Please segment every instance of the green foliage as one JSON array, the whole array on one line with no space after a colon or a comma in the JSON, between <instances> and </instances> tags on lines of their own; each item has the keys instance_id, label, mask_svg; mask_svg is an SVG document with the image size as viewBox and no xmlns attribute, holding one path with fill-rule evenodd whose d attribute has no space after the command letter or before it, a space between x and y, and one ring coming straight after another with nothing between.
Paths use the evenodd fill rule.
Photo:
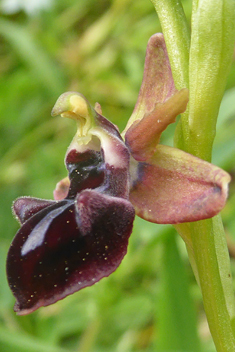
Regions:
<instances>
[{"instance_id":1,"label":"green foliage","mask_svg":"<svg viewBox=\"0 0 235 352\"><path fill-rule=\"evenodd\" d=\"M50 117L50 111L59 95L65 91L71 90L81 92L93 103L97 101L101 104L104 114L122 130L133 109L141 83L146 44L152 34L161 30L155 11L149 0L103 0L99 2L90 0L57 0L52 8L29 16L22 12L9 15L1 13L0 24L0 72L2 79L0 83L0 157L0 226L0 352L31 352L41 351L50 352L138 352L146 351L175 352L215 352L205 321L200 291L190 269L184 245L171 226L155 225L136 218L128 253L118 270L108 278L55 304L24 317L17 317L13 311L14 299L7 285L5 274L5 260L8 248L18 226L11 213L11 203L17 196L28 195L50 199L56 183L67 174L62 160L75 131L75 127L72 122L65 119ZM234 135L235 115L235 61L233 64L226 93L220 110L212 162L233 174L235 151ZM235 228L234 212L235 208L235 188L232 181L229 202L223 213L229 239L230 253L234 254ZM162 137L162 143L172 144L174 125ZM191 0L184 0L183 5L189 22ZM235 266L232 259L232 272L235 272Z\"/></svg>"}]
</instances>

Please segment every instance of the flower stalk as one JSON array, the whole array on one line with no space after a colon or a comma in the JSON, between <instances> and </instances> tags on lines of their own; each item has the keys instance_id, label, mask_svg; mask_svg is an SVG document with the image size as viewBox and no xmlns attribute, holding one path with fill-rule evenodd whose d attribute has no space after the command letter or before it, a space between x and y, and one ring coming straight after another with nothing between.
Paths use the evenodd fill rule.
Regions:
<instances>
[{"instance_id":1,"label":"flower stalk","mask_svg":"<svg viewBox=\"0 0 235 352\"><path fill-rule=\"evenodd\" d=\"M176 130L175 141L176 146L190 153L207 161L211 161L212 148L216 130L216 123L220 104L224 91L234 49L235 33L235 2L231 0L193 0L191 31L191 42L189 48L189 32L181 4L178 0L164 1L152 0L160 20L165 38L175 84L178 89L189 87L189 105L185 113L181 115L181 120ZM218 352L234 351L235 346L234 325L235 309L229 258L221 217L219 215L211 219L176 226L177 230L186 242L189 255L194 263L194 271L202 291L204 305L211 333Z\"/></svg>"}]
</instances>

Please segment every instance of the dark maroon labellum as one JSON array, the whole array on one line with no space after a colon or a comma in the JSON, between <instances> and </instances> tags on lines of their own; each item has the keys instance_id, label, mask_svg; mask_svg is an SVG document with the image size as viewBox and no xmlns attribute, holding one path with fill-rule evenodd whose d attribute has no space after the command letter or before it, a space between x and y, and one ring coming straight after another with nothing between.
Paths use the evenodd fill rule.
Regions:
<instances>
[{"instance_id":1,"label":"dark maroon labellum","mask_svg":"<svg viewBox=\"0 0 235 352\"><path fill-rule=\"evenodd\" d=\"M7 267L9 284L18 300L14 309L24 314L32 311L43 305L48 305L76 291L93 284L114 271L120 263L127 250L128 238L131 231L134 214L133 208L128 201L98 194L94 191L83 191L77 199L77 204L81 209L81 216L77 213L80 229L76 221L74 201L64 201L46 208L29 219L19 231L9 251ZM85 214L88 210L89 214Z\"/></svg>"}]
</instances>

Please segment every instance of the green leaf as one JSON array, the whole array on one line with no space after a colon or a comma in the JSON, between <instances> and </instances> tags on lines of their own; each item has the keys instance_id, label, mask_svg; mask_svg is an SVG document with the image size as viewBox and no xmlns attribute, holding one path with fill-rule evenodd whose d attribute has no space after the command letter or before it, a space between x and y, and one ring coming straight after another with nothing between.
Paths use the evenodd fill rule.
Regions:
<instances>
[{"instance_id":1,"label":"green leaf","mask_svg":"<svg viewBox=\"0 0 235 352\"><path fill-rule=\"evenodd\" d=\"M197 333L197 327L195 313L195 309L193 306L192 297L190 296L189 283L185 270L184 264L176 242L176 237L171 234L165 238L163 245L163 262L161 286L161 298L158 305L159 313L159 347L158 351L165 351L163 352L174 351L196 352L200 351L200 345Z\"/></svg>"}]
</instances>

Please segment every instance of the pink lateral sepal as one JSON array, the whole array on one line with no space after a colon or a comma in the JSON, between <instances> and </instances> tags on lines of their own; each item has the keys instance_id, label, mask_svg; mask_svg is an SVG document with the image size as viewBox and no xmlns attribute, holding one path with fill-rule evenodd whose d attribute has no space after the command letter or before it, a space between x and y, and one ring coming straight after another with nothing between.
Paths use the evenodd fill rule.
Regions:
<instances>
[{"instance_id":1,"label":"pink lateral sepal","mask_svg":"<svg viewBox=\"0 0 235 352\"><path fill-rule=\"evenodd\" d=\"M173 224L196 221L212 217L221 211L225 204L227 198L228 184L230 181L230 175L218 167L182 151L168 146L158 145L155 153L151 159L146 163L138 163L137 170L133 173L130 200L134 206L137 215L151 222L165 224Z\"/></svg>"}]
</instances>

